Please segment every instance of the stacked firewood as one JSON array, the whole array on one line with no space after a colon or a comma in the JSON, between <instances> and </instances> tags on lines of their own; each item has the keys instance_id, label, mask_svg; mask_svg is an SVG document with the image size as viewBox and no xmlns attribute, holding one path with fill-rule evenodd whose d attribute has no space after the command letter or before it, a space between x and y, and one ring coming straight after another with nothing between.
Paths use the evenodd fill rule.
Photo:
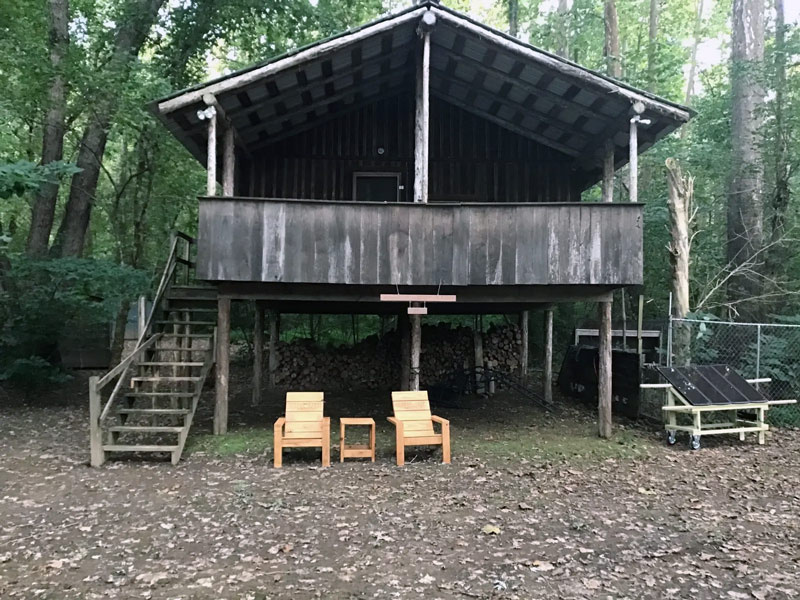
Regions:
<instances>
[{"instance_id":1,"label":"stacked firewood","mask_svg":"<svg viewBox=\"0 0 800 600\"><path fill-rule=\"evenodd\" d=\"M334 348L319 347L309 339L278 343L278 361L275 382L281 388L339 390L376 389L392 389L398 387L400 375L400 341L396 331L391 331L381 338L376 335L364 339L354 346L342 346ZM440 382L457 370L474 368L475 362L475 349L472 329L465 327L452 327L448 324L422 325L421 382L423 387ZM492 361L495 368L513 373L518 369L521 344L519 329L515 326L490 327L483 335L483 361Z\"/></svg>"},{"instance_id":2,"label":"stacked firewood","mask_svg":"<svg viewBox=\"0 0 800 600\"><path fill-rule=\"evenodd\" d=\"M490 328L484 335L484 360L492 362L493 368L506 372L513 373L517 372L519 368L522 343L521 330L516 326L505 326L496 328Z\"/></svg>"}]
</instances>

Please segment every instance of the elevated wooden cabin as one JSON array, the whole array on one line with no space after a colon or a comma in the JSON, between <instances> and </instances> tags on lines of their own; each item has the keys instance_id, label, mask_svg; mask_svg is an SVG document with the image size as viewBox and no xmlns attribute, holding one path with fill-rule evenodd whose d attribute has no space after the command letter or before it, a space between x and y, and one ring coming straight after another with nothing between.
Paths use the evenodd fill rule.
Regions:
<instances>
[{"instance_id":1,"label":"elevated wooden cabin","mask_svg":"<svg viewBox=\"0 0 800 600\"><path fill-rule=\"evenodd\" d=\"M152 108L165 125L208 170L208 194L199 199L197 274L217 287L220 310L217 432L226 430L228 314L231 299L255 299L277 311L316 312L406 313L406 305L379 301L381 293L454 294L457 302L427 306L433 312L497 313L521 311L555 302L591 300L607 304L614 289L642 283L642 204L581 202L581 193L605 177L604 198L609 199L614 170L632 161L630 199L636 200L636 156L688 120L691 111L521 42L434 2L425 2L342 34L161 99ZM412 315L411 363L419 357L419 316Z\"/></svg>"}]
</instances>

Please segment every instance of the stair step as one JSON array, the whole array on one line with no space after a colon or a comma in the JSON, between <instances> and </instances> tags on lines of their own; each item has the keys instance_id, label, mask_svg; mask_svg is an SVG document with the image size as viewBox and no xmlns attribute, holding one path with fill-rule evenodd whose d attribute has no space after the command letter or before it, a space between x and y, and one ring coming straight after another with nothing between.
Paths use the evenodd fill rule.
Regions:
<instances>
[{"instance_id":1,"label":"stair step","mask_svg":"<svg viewBox=\"0 0 800 600\"><path fill-rule=\"evenodd\" d=\"M155 322L161 325L198 326L216 326L216 321L197 321L189 320L191 321L171 320L159 320Z\"/></svg>"},{"instance_id":2,"label":"stair step","mask_svg":"<svg viewBox=\"0 0 800 600\"><path fill-rule=\"evenodd\" d=\"M179 445L103 445L103 450L109 452L172 452L179 449Z\"/></svg>"},{"instance_id":3,"label":"stair step","mask_svg":"<svg viewBox=\"0 0 800 600\"><path fill-rule=\"evenodd\" d=\"M147 376L137 376L131 378L131 382L194 382L200 381L202 377L180 377L166 376L162 377L154 376L153 377Z\"/></svg>"},{"instance_id":4,"label":"stair step","mask_svg":"<svg viewBox=\"0 0 800 600\"><path fill-rule=\"evenodd\" d=\"M142 362L138 363L139 366L156 367L163 366L170 367L168 366L189 367L202 367L204 363L202 362L171 362L167 361L163 362L156 361L154 362Z\"/></svg>"},{"instance_id":5,"label":"stair step","mask_svg":"<svg viewBox=\"0 0 800 600\"><path fill-rule=\"evenodd\" d=\"M120 408L117 412L121 414L148 415L176 415L180 416L189 414L189 409L144 409Z\"/></svg>"},{"instance_id":6,"label":"stair step","mask_svg":"<svg viewBox=\"0 0 800 600\"><path fill-rule=\"evenodd\" d=\"M143 425L141 426L113 426L108 428L108 431L119 433L181 433L184 428L180 426L155 426Z\"/></svg>"},{"instance_id":7,"label":"stair step","mask_svg":"<svg viewBox=\"0 0 800 600\"><path fill-rule=\"evenodd\" d=\"M163 332L163 338L205 338L210 339L212 334L211 333L195 334L171 333L167 332Z\"/></svg>"},{"instance_id":8,"label":"stair step","mask_svg":"<svg viewBox=\"0 0 800 600\"><path fill-rule=\"evenodd\" d=\"M129 392L124 395L127 397L152 397L175 398L193 398L195 394L192 392L143 392Z\"/></svg>"}]
</instances>

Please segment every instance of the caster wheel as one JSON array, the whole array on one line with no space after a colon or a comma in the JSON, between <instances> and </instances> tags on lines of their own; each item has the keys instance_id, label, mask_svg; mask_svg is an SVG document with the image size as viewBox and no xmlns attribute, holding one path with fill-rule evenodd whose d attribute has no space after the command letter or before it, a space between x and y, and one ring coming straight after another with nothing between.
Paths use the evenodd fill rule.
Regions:
<instances>
[{"instance_id":1,"label":"caster wheel","mask_svg":"<svg viewBox=\"0 0 800 600\"><path fill-rule=\"evenodd\" d=\"M673 446L676 442L676 432L674 431L668 431L667 434L667 443L669 446Z\"/></svg>"},{"instance_id":2,"label":"caster wheel","mask_svg":"<svg viewBox=\"0 0 800 600\"><path fill-rule=\"evenodd\" d=\"M693 450L699 450L701 446L700 440L700 436L698 435L693 435L691 436L690 437L690 448Z\"/></svg>"}]
</instances>

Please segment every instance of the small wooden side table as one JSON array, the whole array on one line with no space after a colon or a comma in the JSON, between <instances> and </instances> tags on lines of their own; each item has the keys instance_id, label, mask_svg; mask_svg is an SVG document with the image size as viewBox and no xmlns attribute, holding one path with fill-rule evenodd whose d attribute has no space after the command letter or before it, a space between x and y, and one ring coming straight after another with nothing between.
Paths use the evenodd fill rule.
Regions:
<instances>
[{"instance_id":1,"label":"small wooden side table","mask_svg":"<svg viewBox=\"0 0 800 600\"><path fill-rule=\"evenodd\" d=\"M375 462L375 421L371 418L340 418L340 462L344 462L344 458L370 458L372 462ZM345 431L347 425L370 426L369 444L346 444Z\"/></svg>"}]
</instances>

